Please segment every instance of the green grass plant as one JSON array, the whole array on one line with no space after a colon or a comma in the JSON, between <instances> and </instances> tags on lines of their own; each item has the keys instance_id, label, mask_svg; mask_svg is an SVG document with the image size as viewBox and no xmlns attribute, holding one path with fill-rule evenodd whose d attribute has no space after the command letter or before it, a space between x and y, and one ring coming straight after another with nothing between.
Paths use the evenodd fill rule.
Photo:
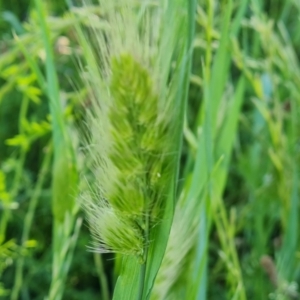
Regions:
<instances>
[{"instance_id":1,"label":"green grass plant","mask_svg":"<svg viewBox=\"0 0 300 300\"><path fill-rule=\"evenodd\" d=\"M300 7L298 1L224 0L169 0L137 1L133 0L57 1L23 0L20 7L15 1L0 4L0 213L0 299L111 299L192 300L298 299L300 274L299 207L300 37Z\"/></svg>"},{"instance_id":2,"label":"green grass plant","mask_svg":"<svg viewBox=\"0 0 300 300\"><path fill-rule=\"evenodd\" d=\"M91 98L92 106L90 121L90 138L88 142L88 152L93 162L93 173L99 184L94 183L89 193L84 198L83 206L87 212L91 229L96 241L94 249L101 252L114 252L124 255L114 294L114 299L143 299L149 296L164 253L172 219L177 179L181 131L183 120L190 62L193 31L193 7L184 2L161 4L147 4L136 6L135 1L124 1L124 5L118 2L102 3L104 19L111 27L97 29L94 19L90 26L95 36L96 49L88 42L83 30L78 30L87 65L85 75L92 90ZM174 55L177 60L171 79L169 77ZM174 39L182 32L183 37L187 35L187 39ZM182 15L182 22L176 21L177 14ZM191 19L191 26L187 20L188 15ZM166 30L171 27L173 32Z\"/></svg>"}]
</instances>

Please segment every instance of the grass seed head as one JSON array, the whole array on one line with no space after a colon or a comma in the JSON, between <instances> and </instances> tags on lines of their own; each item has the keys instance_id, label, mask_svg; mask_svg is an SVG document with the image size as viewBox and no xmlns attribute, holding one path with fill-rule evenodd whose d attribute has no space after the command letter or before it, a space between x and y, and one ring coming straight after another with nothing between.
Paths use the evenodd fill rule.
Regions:
<instances>
[{"instance_id":1,"label":"grass seed head","mask_svg":"<svg viewBox=\"0 0 300 300\"><path fill-rule=\"evenodd\" d=\"M102 4L105 17L106 31L94 29L92 33L97 48L87 52L94 58L87 57L88 66L86 73L87 86L91 89L92 109L88 112L89 148L88 154L93 162L92 167L95 180L89 197L84 202L84 206L95 241L94 249L104 252L114 252L141 257L147 243L144 239L146 227L155 225L161 217L172 178L171 167L175 156L172 152L172 124L174 120L169 102L168 83L158 71L158 38L160 23L159 18L161 6L157 4L147 11L143 18L138 17L138 7L144 4L128 0L121 3L114 1ZM164 71L164 77L169 74Z\"/></svg>"}]
</instances>

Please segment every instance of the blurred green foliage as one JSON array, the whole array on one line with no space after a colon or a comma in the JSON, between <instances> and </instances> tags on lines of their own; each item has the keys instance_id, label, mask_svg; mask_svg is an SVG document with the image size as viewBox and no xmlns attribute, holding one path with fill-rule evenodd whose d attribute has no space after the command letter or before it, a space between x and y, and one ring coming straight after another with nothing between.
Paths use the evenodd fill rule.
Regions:
<instances>
[{"instance_id":1,"label":"blurred green foliage","mask_svg":"<svg viewBox=\"0 0 300 300\"><path fill-rule=\"evenodd\" d=\"M242 73L247 80L237 136L229 168L223 201L230 224L234 230L234 242L248 299L267 299L272 292L277 299L293 299L296 289L293 283L299 283L300 277L299 205L300 81L299 59L300 55L300 6L298 1L270 1L250 0L245 2L245 11L239 25L241 29L230 36L230 63L222 97L231 94ZM18 257L25 257L24 276L19 299L44 299L50 287L52 267L52 253L51 168L46 172L44 183L41 189L29 240L21 248L21 239L24 222L36 184L44 157L49 149L52 125L46 94L31 66L21 50L17 40L13 40L13 31L44 73L45 56L35 10L31 0L0 1L0 218L2 223L7 218L7 227L0 234L0 296L8 299L15 280L15 262ZM82 112L89 103L83 92L80 100L74 90L74 85L81 85L77 66L78 52L74 30L65 2L61 0L47 0L48 14L57 17L48 21L54 46L54 58L68 133L73 138L74 148L79 149L81 145L76 125L82 119ZM204 31L211 25L211 55L214 59L219 43L227 1L222 1L214 6L214 18L212 24L207 24L208 1L200 0L197 12L197 29L187 117L187 126L196 138L198 134L199 111L203 104L204 81L202 68L208 42ZM91 240L87 226L82 226L67 279L63 299L99 299L100 286L93 255L85 249ZM208 285L208 299L228 299L229 271L217 228L213 225L209 236ZM190 146L186 135L182 158L181 179L193 167L195 151ZM111 291L114 283L114 257L104 254L105 268ZM272 282L272 263L276 268L277 283ZM241 1L233 1L235 17ZM80 151L77 152L79 166L84 169ZM218 114L222 115L222 105Z\"/></svg>"}]
</instances>

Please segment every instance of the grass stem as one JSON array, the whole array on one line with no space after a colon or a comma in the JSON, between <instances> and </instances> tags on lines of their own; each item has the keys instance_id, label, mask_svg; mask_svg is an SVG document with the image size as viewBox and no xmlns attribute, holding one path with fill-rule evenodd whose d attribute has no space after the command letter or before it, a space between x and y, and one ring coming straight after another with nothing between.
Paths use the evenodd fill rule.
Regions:
<instances>
[{"instance_id":1,"label":"grass stem","mask_svg":"<svg viewBox=\"0 0 300 300\"><path fill-rule=\"evenodd\" d=\"M109 300L110 298L109 292L107 279L106 277L101 254L97 253L94 253L94 260L96 265L96 269L98 274L99 279L101 288L102 299L105 300Z\"/></svg>"},{"instance_id":2,"label":"grass stem","mask_svg":"<svg viewBox=\"0 0 300 300\"><path fill-rule=\"evenodd\" d=\"M29 238L30 230L32 225L35 212L39 197L40 196L47 172L49 168L50 163L50 159L52 155L52 150L47 146L47 152L44 158L39 176L32 196L30 200L29 205L28 211L25 217L24 226L21 242L22 247L25 247L26 242ZM14 285L11 296L11 300L17 300L19 295L20 290L22 286L23 276L23 269L25 260L24 255L18 258L16 266L16 272Z\"/></svg>"},{"instance_id":3,"label":"grass stem","mask_svg":"<svg viewBox=\"0 0 300 300\"><path fill-rule=\"evenodd\" d=\"M147 263L148 254L149 240L149 217L150 216L146 215L145 220L145 231L144 235L145 239L144 254L144 261L142 265L141 264L140 272L139 285L138 300L140 300L144 299L143 297L144 293L144 289L146 273Z\"/></svg>"}]
</instances>

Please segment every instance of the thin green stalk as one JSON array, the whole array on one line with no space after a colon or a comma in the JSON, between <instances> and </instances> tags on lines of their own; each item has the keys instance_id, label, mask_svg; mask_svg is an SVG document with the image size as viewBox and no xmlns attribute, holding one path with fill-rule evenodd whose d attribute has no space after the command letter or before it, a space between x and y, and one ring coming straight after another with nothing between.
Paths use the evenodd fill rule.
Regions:
<instances>
[{"instance_id":1,"label":"thin green stalk","mask_svg":"<svg viewBox=\"0 0 300 300\"><path fill-rule=\"evenodd\" d=\"M139 285L138 298L136 299L141 300L145 298L143 298L145 283L146 271L148 256L149 238L149 216L146 215L145 218L145 230L144 237L145 241L144 252L144 261L140 268L140 272Z\"/></svg>"},{"instance_id":2,"label":"thin green stalk","mask_svg":"<svg viewBox=\"0 0 300 300\"><path fill-rule=\"evenodd\" d=\"M208 0L208 20L206 30L206 58L205 56L206 62L205 64L206 68L205 70L206 74L206 78L210 78L210 74L212 58L212 41L213 21L214 17L213 8L214 0Z\"/></svg>"},{"instance_id":3,"label":"thin green stalk","mask_svg":"<svg viewBox=\"0 0 300 300\"><path fill-rule=\"evenodd\" d=\"M203 208L199 217L200 220L204 219L207 224L203 226L204 232L200 226L199 239L198 243L196 247L196 266L203 270L202 272L198 272L198 269L194 270L196 277L196 287L198 285L195 295L198 299L202 299L206 297L207 289L207 280L208 258L208 250L209 234L211 227L211 205L213 189L212 173L214 162L214 156L213 158L214 149L212 123L212 111L211 98L210 91L208 87L210 82L209 78L204 78L207 83L207 87L204 93L204 105L205 117L203 127L203 132L205 144L203 145L199 145L199 147L204 147L204 157L207 162L206 174L203 175L207 178L206 188L207 192L206 197L202 198L203 204ZM205 235L205 248L202 244L203 238L201 235ZM206 252L203 256L203 249Z\"/></svg>"},{"instance_id":4,"label":"thin green stalk","mask_svg":"<svg viewBox=\"0 0 300 300\"><path fill-rule=\"evenodd\" d=\"M203 179L200 185L201 178L206 178L205 187L206 192L202 198L202 210L199 218L201 226L200 227L199 239L196 252L196 261L194 269L195 274L193 285L189 294L198 299L205 299L206 295L208 250L208 238L211 224L213 220L213 211L212 207L214 198L214 191L218 186L219 182L213 179L213 169L219 158L215 153L218 149L216 143L218 117L218 113L227 80L227 70L229 70L230 58L228 54L230 23L232 5L232 1L229 1L224 19L221 39L219 48L216 54L214 61L213 66L210 66L210 54L206 54L206 63L204 71L205 84L204 93L204 103L198 117L199 125L203 128L203 132L199 140L198 152L189 196L192 200L199 194L198 190L203 187ZM210 10L212 9L213 2L209 0ZM210 24L212 27L212 16L210 16ZM209 31L207 35L208 41L210 38ZM221 148L222 152L225 149Z\"/></svg>"},{"instance_id":5,"label":"thin green stalk","mask_svg":"<svg viewBox=\"0 0 300 300\"><path fill-rule=\"evenodd\" d=\"M77 196L78 182L78 175L73 146L70 138L67 133L67 127L65 123L63 107L60 100L58 75L56 73L51 33L47 23L45 8L41 0L35 0L36 7L46 53L46 79L47 93L52 120L52 126L54 153L54 159L52 173L52 210L54 218L53 227L53 252L52 279L49 294L49 299L54 300L58 300L62 298L64 289L64 284L67 276L80 227L78 221L76 223L76 217L77 207L75 200ZM73 235L72 234L75 225L75 231Z\"/></svg>"},{"instance_id":6,"label":"thin green stalk","mask_svg":"<svg viewBox=\"0 0 300 300\"><path fill-rule=\"evenodd\" d=\"M246 295L236 249L234 243L234 228L229 222L222 195L225 187L230 160L234 139L237 129L238 120L244 96L245 85L245 81L242 76L237 85L235 94L228 107L228 111L230 111L230 115L225 118L221 132L219 134L218 142L215 147L216 151L216 157L221 157L222 158L215 169L213 177L214 178L213 203L213 216L223 251L226 256L228 271L228 279L233 289L239 297L238 299L246 299Z\"/></svg>"},{"instance_id":7,"label":"thin green stalk","mask_svg":"<svg viewBox=\"0 0 300 300\"><path fill-rule=\"evenodd\" d=\"M29 237L30 231L32 224L36 208L48 170L50 165L50 161L52 154L52 150L48 145L47 149L47 153L45 155L40 172L33 194L30 200L29 205L28 211L25 217L23 233L22 234L21 243L22 247L25 247L25 244ZM18 298L22 284L23 278L24 256L21 256L17 261L16 268L16 272L14 285L11 296L11 299L14 300L18 299Z\"/></svg>"},{"instance_id":8,"label":"thin green stalk","mask_svg":"<svg viewBox=\"0 0 300 300\"><path fill-rule=\"evenodd\" d=\"M137 298L138 300L142 300L143 299L144 287L145 283L146 267L146 262L142 264L140 268L139 286L138 296Z\"/></svg>"},{"instance_id":9,"label":"thin green stalk","mask_svg":"<svg viewBox=\"0 0 300 300\"><path fill-rule=\"evenodd\" d=\"M73 258L74 250L76 245L82 222L82 218L77 218L77 220L72 216L67 213L63 223L57 220L54 221L53 240L53 254L52 275L52 279L48 297L45 299L52 300L58 300L62 299L64 291L64 286L68 271Z\"/></svg>"},{"instance_id":10,"label":"thin green stalk","mask_svg":"<svg viewBox=\"0 0 300 300\"><path fill-rule=\"evenodd\" d=\"M70 212L74 209L76 196L78 177L73 146L69 136L67 133L67 127L65 123L63 108L60 100L58 79L55 67L53 48L50 31L46 19L45 10L41 0L35 0L40 24L44 40L44 45L46 52L46 64L47 94L49 102L49 106L52 118L53 150L54 154L52 186L53 193L52 204L52 211L55 219L56 219L63 223L66 211ZM43 84L43 80L40 80L40 84Z\"/></svg>"},{"instance_id":11,"label":"thin green stalk","mask_svg":"<svg viewBox=\"0 0 300 300\"><path fill-rule=\"evenodd\" d=\"M102 298L104 300L110 300L107 278L106 277L104 268L103 263L102 256L99 254L95 252L94 255L94 259L96 266L96 270L98 274L99 279L101 288Z\"/></svg>"},{"instance_id":12,"label":"thin green stalk","mask_svg":"<svg viewBox=\"0 0 300 300\"><path fill-rule=\"evenodd\" d=\"M52 50L51 39L51 34L46 22L45 10L43 6L43 2L40 0L35 0L35 4L37 8L39 20L40 24L46 52L46 62L47 92L49 100L51 114L53 118L53 125L55 129L53 133L54 145L59 144L65 137L65 128L64 124L62 106L60 101L59 92L59 87L58 80L56 74L54 60L54 55ZM38 70L35 74L39 75ZM40 76L37 77L40 78Z\"/></svg>"},{"instance_id":13,"label":"thin green stalk","mask_svg":"<svg viewBox=\"0 0 300 300\"><path fill-rule=\"evenodd\" d=\"M234 236L230 225L228 221L224 204L221 198L217 197L214 201L216 206L215 210L219 210L219 214L214 210L214 220L220 240L222 248L226 256L228 262L227 265L229 275L229 279L233 281L232 286L238 290L236 292L239 297L238 299L243 300L247 299L243 282L242 274L235 245L234 244ZM233 279L230 278L233 275Z\"/></svg>"}]
</instances>

